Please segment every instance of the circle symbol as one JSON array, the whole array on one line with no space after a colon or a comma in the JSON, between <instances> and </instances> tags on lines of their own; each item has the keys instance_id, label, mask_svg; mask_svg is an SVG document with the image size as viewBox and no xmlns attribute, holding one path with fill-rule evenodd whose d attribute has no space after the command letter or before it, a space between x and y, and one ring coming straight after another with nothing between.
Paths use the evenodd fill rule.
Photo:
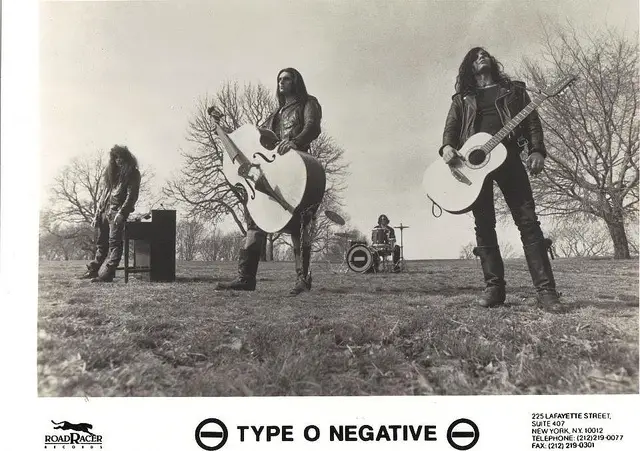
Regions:
<instances>
[{"instance_id":1,"label":"circle symbol","mask_svg":"<svg viewBox=\"0 0 640 451\"><path fill-rule=\"evenodd\" d=\"M453 422L449 427L447 431L447 441L454 449L463 451L468 450L475 446L479 439L479 430L476 424L472 421L464 417ZM459 425L467 425L460 427L456 427ZM470 426L471 432L466 426Z\"/></svg>"},{"instance_id":2,"label":"circle symbol","mask_svg":"<svg viewBox=\"0 0 640 451\"><path fill-rule=\"evenodd\" d=\"M357 273L366 273L371 267L374 261L372 252L365 244L355 244L348 250L346 259L348 267L353 271Z\"/></svg>"},{"instance_id":3,"label":"circle symbol","mask_svg":"<svg viewBox=\"0 0 640 451\"><path fill-rule=\"evenodd\" d=\"M210 418L201 422L197 427L195 431L195 439L199 447L207 451L214 451L223 447L228 439L228 432L227 428L223 422L214 418ZM205 426L213 423L219 427L211 427L204 430ZM206 444L203 439L206 439Z\"/></svg>"}]
</instances>

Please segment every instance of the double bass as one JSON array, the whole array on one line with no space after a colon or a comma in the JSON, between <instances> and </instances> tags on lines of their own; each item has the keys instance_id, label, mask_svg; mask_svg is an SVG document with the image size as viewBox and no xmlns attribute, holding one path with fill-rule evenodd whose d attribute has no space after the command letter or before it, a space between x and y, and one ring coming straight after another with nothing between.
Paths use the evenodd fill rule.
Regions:
<instances>
[{"instance_id":1,"label":"double bass","mask_svg":"<svg viewBox=\"0 0 640 451\"><path fill-rule=\"evenodd\" d=\"M244 192L243 200L250 215L259 228L268 233L275 233L287 228L293 220L308 211L317 209L323 198L326 185L326 173L320 162L309 153L290 149L284 156L277 153L278 138L272 131L258 128L251 124L245 124L231 133L226 133L220 124L221 114L212 108L209 113L213 120L216 133L224 148L222 171L229 183ZM274 147L267 148L261 144L261 137L267 138L266 142L276 143Z\"/></svg>"}]
</instances>

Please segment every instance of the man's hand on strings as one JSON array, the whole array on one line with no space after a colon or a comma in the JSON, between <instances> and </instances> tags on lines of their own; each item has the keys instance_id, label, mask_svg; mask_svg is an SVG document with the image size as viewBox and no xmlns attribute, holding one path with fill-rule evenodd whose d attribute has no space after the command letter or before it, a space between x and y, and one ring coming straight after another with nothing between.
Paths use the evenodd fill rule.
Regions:
<instances>
[{"instance_id":1,"label":"man's hand on strings","mask_svg":"<svg viewBox=\"0 0 640 451\"><path fill-rule=\"evenodd\" d=\"M540 173L544 169L544 165L545 157L541 153L537 152L533 152L527 159L527 167L529 168L531 175L536 175Z\"/></svg>"},{"instance_id":2,"label":"man's hand on strings","mask_svg":"<svg viewBox=\"0 0 640 451\"><path fill-rule=\"evenodd\" d=\"M461 154L455 149L452 146L446 145L443 150L442 157L444 159L445 163L450 165L455 164L455 163L463 158Z\"/></svg>"},{"instance_id":3,"label":"man's hand on strings","mask_svg":"<svg viewBox=\"0 0 640 451\"><path fill-rule=\"evenodd\" d=\"M289 151L292 150L298 150L295 144L291 141L287 139L284 140L279 143L277 150L277 151L279 155L283 155Z\"/></svg>"}]
</instances>

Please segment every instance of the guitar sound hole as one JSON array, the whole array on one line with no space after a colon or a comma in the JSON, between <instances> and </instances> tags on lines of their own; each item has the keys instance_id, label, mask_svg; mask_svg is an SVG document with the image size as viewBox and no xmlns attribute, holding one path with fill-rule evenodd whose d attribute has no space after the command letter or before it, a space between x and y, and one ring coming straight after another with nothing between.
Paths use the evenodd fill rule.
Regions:
<instances>
[{"instance_id":1,"label":"guitar sound hole","mask_svg":"<svg viewBox=\"0 0 640 451\"><path fill-rule=\"evenodd\" d=\"M470 163L474 165L478 165L484 162L486 155L483 150L479 148L474 150L469 154L467 158Z\"/></svg>"}]
</instances>

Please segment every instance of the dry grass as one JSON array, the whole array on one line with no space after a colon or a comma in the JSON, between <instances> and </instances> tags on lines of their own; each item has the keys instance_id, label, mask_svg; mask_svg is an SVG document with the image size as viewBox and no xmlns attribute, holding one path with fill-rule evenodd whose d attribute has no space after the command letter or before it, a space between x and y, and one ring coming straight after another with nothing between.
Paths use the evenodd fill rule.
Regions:
<instances>
[{"instance_id":1,"label":"dry grass","mask_svg":"<svg viewBox=\"0 0 640 451\"><path fill-rule=\"evenodd\" d=\"M250 293L215 293L214 282L234 277L234 263L178 263L178 281L172 284L150 283L135 280L125 285L120 277L112 284L97 285L72 279L83 270L82 262L42 262L40 269L38 360L39 392L41 396L246 396L299 395L418 395L638 393L638 261L566 260L553 261L567 311L555 315L535 308L530 279L523 260L507 260L508 306L489 310L475 306L474 298L481 287L478 261L410 261L407 273L382 275L333 274L322 264L314 264L314 290L294 298L285 296L293 280L292 263L267 263L260 266L258 291Z\"/></svg>"}]
</instances>

